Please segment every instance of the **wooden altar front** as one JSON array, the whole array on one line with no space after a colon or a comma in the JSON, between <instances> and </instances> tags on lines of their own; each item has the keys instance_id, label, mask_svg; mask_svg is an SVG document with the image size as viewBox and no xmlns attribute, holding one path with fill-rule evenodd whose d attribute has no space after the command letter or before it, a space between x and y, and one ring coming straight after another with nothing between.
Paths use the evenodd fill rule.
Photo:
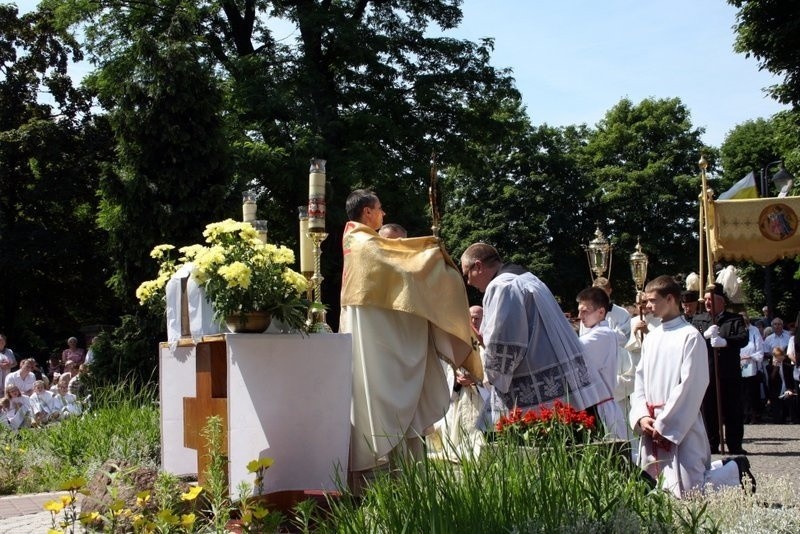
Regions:
<instances>
[{"instance_id":1,"label":"wooden altar front","mask_svg":"<svg viewBox=\"0 0 800 534\"><path fill-rule=\"evenodd\" d=\"M293 490L335 490L336 470L344 481L348 464L352 373L351 368L351 338L349 334L314 334L309 336L258 334L226 334L205 337L197 344L183 339L173 351L166 342L160 346L160 381L162 468L177 475L197 474L202 485L208 460L205 442L200 433L209 415L219 415L224 422L223 448L229 459L228 477L231 496L242 480L252 485L254 477L245 466L252 460L270 456L275 461L264 478L264 494Z\"/></svg>"}]
</instances>

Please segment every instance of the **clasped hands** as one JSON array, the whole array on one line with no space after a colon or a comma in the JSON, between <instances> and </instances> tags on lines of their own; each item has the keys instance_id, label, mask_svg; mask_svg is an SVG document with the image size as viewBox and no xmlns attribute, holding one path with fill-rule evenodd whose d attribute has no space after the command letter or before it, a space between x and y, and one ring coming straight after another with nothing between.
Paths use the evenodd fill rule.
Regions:
<instances>
[{"instance_id":1,"label":"clasped hands","mask_svg":"<svg viewBox=\"0 0 800 534\"><path fill-rule=\"evenodd\" d=\"M710 343L713 348L723 348L727 346L727 341L723 338L719 336L719 329L718 325L711 325L703 334L706 339L710 339Z\"/></svg>"},{"instance_id":2,"label":"clasped hands","mask_svg":"<svg viewBox=\"0 0 800 534\"><path fill-rule=\"evenodd\" d=\"M466 373L457 372L455 378L456 382L462 386L468 386L477 385L476 381L468 374Z\"/></svg>"},{"instance_id":3,"label":"clasped hands","mask_svg":"<svg viewBox=\"0 0 800 534\"><path fill-rule=\"evenodd\" d=\"M643 433L651 438L654 444L668 451L672 444L672 442L659 433L654 427L655 419L648 416L644 416L639 421L639 425Z\"/></svg>"}]
</instances>

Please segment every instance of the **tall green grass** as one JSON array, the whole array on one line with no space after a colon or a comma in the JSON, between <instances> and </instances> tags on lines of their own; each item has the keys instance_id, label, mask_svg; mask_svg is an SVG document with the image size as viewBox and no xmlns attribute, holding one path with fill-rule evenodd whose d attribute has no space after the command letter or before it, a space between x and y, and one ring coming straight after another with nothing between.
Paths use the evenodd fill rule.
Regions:
<instances>
[{"instance_id":1,"label":"tall green grass","mask_svg":"<svg viewBox=\"0 0 800 534\"><path fill-rule=\"evenodd\" d=\"M157 390L155 385L140 387L128 381L92 390L92 407L87 413L41 428L23 429L18 432L4 431L0 435L0 492L6 494L51 491L57 488L63 481L76 476L91 478L95 471L107 460L125 460L144 466L157 467L160 461L159 412L156 404Z\"/></svg>"},{"instance_id":2,"label":"tall green grass","mask_svg":"<svg viewBox=\"0 0 800 534\"><path fill-rule=\"evenodd\" d=\"M427 533L464 532L658 532L695 531L682 517L671 496L664 492L651 490L630 465L608 447L591 445L575 448L567 446L564 440L553 439L547 447L531 450L500 442L484 449L479 458L462 458L459 464L429 459L403 464L399 470L378 477L359 498L349 495L331 501L331 512L319 522L319 532L423 532Z\"/></svg>"}]
</instances>

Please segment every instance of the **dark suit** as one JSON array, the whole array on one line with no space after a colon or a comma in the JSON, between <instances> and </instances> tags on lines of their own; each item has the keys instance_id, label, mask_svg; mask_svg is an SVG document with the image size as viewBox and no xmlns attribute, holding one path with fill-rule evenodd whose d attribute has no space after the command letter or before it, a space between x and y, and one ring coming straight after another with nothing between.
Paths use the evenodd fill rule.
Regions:
<instances>
[{"instance_id":1,"label":"dark suit","mask_svg":"<svg viewBox=\"0 0 800 534\"><path fill-rule=\"evenodd\" d=\"M722 414L727 446L732 453L742 449L743 431L743 417L741 393L741 380L740 349L747 345L749 337L747 327L740 315L724 311L716 317L719 328L719 336L727 341L727 346L719 349L719 381L720 385ZM703 415L712 451L719 449L720 441L717 411L717 397L714 358L714 350L710 344L710 340L706 340L708 356L710 382L703 401ZM703 334L713 323L710 314L702 311L693 317L692 324Z\"/></svg>"},{"instance_id":2,"label":"dark suit","mask_svg":"<svg viewBox=\"0 0 800 534\"><path fill-rule=\"evenodd\" d=\"M797 400L797 396L786 396L780 399L780 394L784 386L786 391L798 392L797 385L793 377L794 366L789 360L785 358L781 366L773 364L768 367L768 376L771 408L772 412L773 422L779 424L785 423L787 417L794 421L796 417L795 409Z\"/></svg>"}]
</instances>

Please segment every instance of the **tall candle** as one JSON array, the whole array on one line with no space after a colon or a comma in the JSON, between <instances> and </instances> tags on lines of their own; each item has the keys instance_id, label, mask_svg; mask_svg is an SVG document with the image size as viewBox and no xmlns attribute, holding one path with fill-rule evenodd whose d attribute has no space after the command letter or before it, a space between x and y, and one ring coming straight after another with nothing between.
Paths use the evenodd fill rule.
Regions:
<instances>
[{"instance_id":1,"label":"tall candle","mask_svg":"<svg viewBox=\"0 0 800 534\"><path fill-rule=\"evenodd\" d=\"M268 220L255 220L251 222L251 223L254 228L257 232L261 241L266 244L268 239Z\"/></svg>"},{"instance_id":2,"label":"tall candle","mask_svg":"<svg viewBox=\"0 0 800 534\"><path fill-rule=\"evenodd\" d=\"M309 227L308 210L308 206L298 206L299 218L299 229L300 269L302 273L312 273L314 270L313 241L308 236Z\"/></svg>"},{"instance_id":3,"label":"tall candle","mask_svg":"<svg viewBox=\"0 0 800 534\"><path fill-rule=\"evenodd\" d=\"M309 182L308 226L309 231L314 232L325 232L325 219L326 215L325 192L326 172L325 168L326 160L320 159L312 158L310 167Z\"/></svg>"},{"instance_id":4,"label":"tall candle","mask_svg":"<svg viewBox=\"0 0 800 534\"><path fill-rule=\"evenodd\" d=\"M243 193L243 204L242 208L243 212L243 222L249 222L251 223L256 220L256 213L257 209L256 198L256 194L253 190L248 190Z\"/></svg>"}]
</instances>

